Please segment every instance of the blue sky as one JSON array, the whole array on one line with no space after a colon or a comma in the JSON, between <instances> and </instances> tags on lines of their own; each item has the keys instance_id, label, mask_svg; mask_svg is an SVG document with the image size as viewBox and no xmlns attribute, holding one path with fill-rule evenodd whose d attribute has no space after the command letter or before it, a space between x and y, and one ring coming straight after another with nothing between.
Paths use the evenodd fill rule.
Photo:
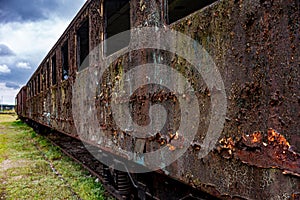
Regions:
<instances>
[{"instance_id":1,"label":"blue sky","mask_svg":"<svg viewBox=\"0 0 300 200\"><path fill-rule=\"evenodd\" d=\"M0 0L0 103L9 104L14 104L15 100L15 96L21 87L25 84L43 59L64 31L70 22L83 5L86 0Z\"/></svg>"}]
</instances>

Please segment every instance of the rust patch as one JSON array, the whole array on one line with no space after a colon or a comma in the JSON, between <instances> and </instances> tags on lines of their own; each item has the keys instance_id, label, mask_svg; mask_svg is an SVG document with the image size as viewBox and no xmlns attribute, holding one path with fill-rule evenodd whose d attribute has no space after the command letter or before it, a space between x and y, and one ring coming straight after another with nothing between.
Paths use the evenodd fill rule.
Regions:
<instances>
[{"instance_id":1,"label":"rust patch","mask_svg":"<svg viewBox=\"0 0 300 200\"><path fill-rule=\"evenodd\" d=\"M261 132L255 132L249 135L243 135L241 139L236 142L231 138L224 138L219 141L219 146L217 150L225 159L236 158L249 165L256 166L262 168L277 168L283 170L283 174L289 174L294 175L300 177L300 154L294 151L292 147L283 135L271 128L267 131L267 135L265 135Z\"/></svg>"},{"instance_id":2,"label":"rust patch","mask_svg":"<svg viewBox=\"0 0 300 200\"><path fill-rule=\"evenodd\" d=\"M227 159L228 159L233 157L233 153L236 149L235 148L235 144L232 138L224 138L220 140L219 143L220 144L217 149L218 151L222 156L223 157Z\"/></svg>"},{"instance_id":3,"label":"rust patch","mask_svg":"<svg viewBox=\"0 0 300 200\"><path fill-rule=\"evenodd\" d=\"M299 200L300 198L300 193L296 193L291 195L291 200Z\"/></svg>"}]
</instances>

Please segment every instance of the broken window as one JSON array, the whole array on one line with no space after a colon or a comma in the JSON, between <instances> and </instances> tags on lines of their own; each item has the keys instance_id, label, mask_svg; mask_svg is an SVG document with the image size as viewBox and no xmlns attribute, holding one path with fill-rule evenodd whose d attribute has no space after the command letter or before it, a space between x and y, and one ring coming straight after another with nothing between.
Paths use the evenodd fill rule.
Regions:
<instances>
[{"instance_id":1,"label":"broken window","mask_svg":"<svg viewBox=\"0 0 300 200\"><path fill-rule=\"evenodd\" d=\"M52 85L55 85L57 83L56 72L56 55L54 55L51 60L52 68Z\"/></svg>"},{"instance_id":2,"label":"broken window","mask_svg":"<svg viewBox=\"0 0 300 200\"><path fill-rule=\"evenodd\" d=\"M170 24L191 14L196 11L201 9L211 4L217 0L169 0L168 3L168 24Z\"/></svg>"},{"instance_id":3,"label":"broken window","mask_svg":"<svg viewBox=\"0 0 300 200\"><path fill-rule=\"evenodd\" d=\"M80 71L89 66L89 61L87 57L89 53L89 20L86 20L77 31L77 57L78 71ZM84 64L83 61L87 58L86 62Z\"/></svg>"},{"instance_id":4,"label":"broken window","mask_svg":"<svg viewBox=\"0 0 300 200\"><path fill-rule=\"evenodd\" d=\"M109 55L129 45L130 37L130 31L126 30L130 30L130 4L128 0L106 0L104 3L105 21L106 25L105 36L106 41L105 43L105 47L104 47L106 55ZM110 37L123 32L127 31L112 40L106 40L110 38Z\"/></svg>"},{"instance_id":5,"label":"broken window","mask_svg":"<svg viewBox=\"0 0 300 200\"><path fill-rule=\"evenodd\" d=\"M61 49L62 55L62 80L67 80L69 75L69 68L68 53L68 41L66 41L64 45L63 45Z\"/></svg>"}]
</instances>

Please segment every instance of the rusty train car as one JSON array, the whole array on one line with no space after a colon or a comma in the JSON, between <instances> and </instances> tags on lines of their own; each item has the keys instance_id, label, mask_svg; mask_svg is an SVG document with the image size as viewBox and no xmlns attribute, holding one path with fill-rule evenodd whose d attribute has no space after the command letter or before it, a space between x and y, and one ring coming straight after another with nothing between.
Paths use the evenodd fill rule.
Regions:
<instances>
[{"instance_id":1,"label":"rusty train car","mask_svg":"<svg viewBox=\"0 0 300 200\"><path fill-rule=\"evenodd\" d=\"M156 27L178 31L194 39L209 53L221 74L226 92L227 108L223 129L213 149L202 159L198 155L210 121L211 104L210 99L212 92L187 60L169 52L147 48L128 52L114 60L104 74L105 78L101 79L99 85L105 86L95 92L95 98L91 100L96 104L96 117L108 140L103 144L96 139L85 138L86 142L95 146L110 155L110 146L113 142L120 149L130 149L138 154L154 151L166 145L170 151L176 151L176 145L171 145L176 132L181 112L175 94L157 86L150 86L137 90L129 101L133 118L137 123L146 124L150 103L162 104L170 110L168 117L171 125L150 138L137 138L119 129L113 119L110 106L112 89L109 84L120 78L122 73L142 64L155 63L167 64L179 72L191 82L197 97L202 102L199 106L201 113L197 133L184 154L171 164L156 172L161 175L137 174L128 172L130 179L138 189L137 196L142 199L152 198L157 199L188 199L197 196L197 191L204 192L216 198L227 199L300 199L300 189L300 65L300 0L221 0L217 1L195 0L88 0L17 96L17 112L20 118L44 127L48 127L73 137L78 138L74 114L81 110L71 102L75 95L73 89L79 72L86 70L94 63L88 61L84 70L81 66L95 47L99 47L99 56L107 57L125 47L131 45L130 40L124 42L114 49L102 42L114 35L133 28ZM160 92L156 94L147 94L147 87L156 87ZM176 187L167 182L173 180L179 181L184 187ZM132 159L134 163L147 167L147 161L142 162ZM88 125L82 124L83 129L89 130ZM120 153L116 158L125 159ZM181 192L185 187L187 192Z\"/></svg>"}]
</instances>

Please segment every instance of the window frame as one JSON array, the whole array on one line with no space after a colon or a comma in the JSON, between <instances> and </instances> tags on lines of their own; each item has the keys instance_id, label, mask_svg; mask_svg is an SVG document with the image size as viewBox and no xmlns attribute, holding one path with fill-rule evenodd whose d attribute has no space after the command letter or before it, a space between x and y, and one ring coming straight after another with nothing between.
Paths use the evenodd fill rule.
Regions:
<instances>
[{"instance_id":1,"label":"window frame","mask_svg":"<svg viewBox=\"0 0 300 200\"><path fill-rule=\"evenodd\" d=\"M52 81L50 82L52 82L52 86L55 86L57 83L57 63L56 54L54 54L51 58L51 70L52 74L51 72L52 77Z\"/></svg>"},{"instance_id":2,"label":"window frame","mask_svg":"<svg viewBox=\"0 0 300 200\"><path fill-rule=\"evenodd\" d=\"M69 40L67 39L64 43L61 48L61 66L62 64L61 79L62 81L67 80L69 77L70 66L69 61Z\"/></svg>"},{"instance_id":3,"label":"window frame","mask_svg":"<svg viewBox=\"0 0 300 200\"><path fill-rule=\"evenodd\" d=\"M81 24L77 30L76 31L76 55L77 71L80 71L88 67L89 65L89 57L90 47L90 21L88 17L87 17ZM83 50L84 48L84 52Z\"/></svg>"}]
</instances>

